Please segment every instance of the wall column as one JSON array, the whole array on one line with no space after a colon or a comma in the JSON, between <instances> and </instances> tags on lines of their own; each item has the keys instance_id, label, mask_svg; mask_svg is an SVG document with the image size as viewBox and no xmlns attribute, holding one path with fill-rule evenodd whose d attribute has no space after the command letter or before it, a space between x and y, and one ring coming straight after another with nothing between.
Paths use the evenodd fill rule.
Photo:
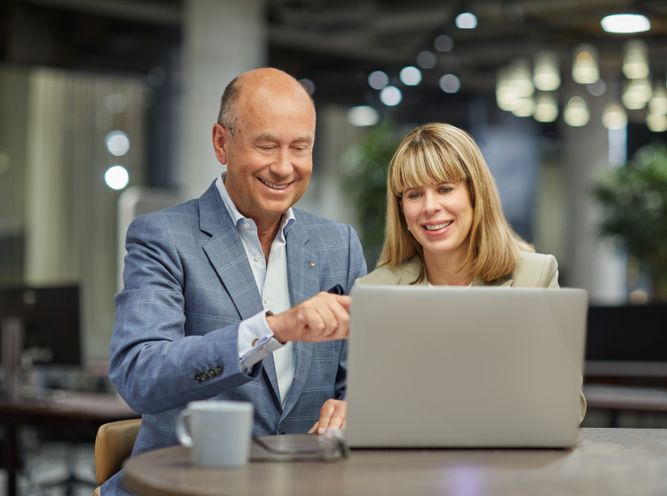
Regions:
<instances>
[{"instance_id":1,"label":"wall column","mask_svg":"<svg viewBox=\"0 0 667 496\"><path fill-rule=\"evenodd\" d=\"M583 88L572 83L566 92L568 98L575 95L583 96L589 106L590 120L584 127L571 127L562 122L561 132L563 139L563 156L566 161L567 187L568 194L567 201L569 209L566 217L568 262L567 281L569 286L585 288L589 291L589 297L592 302L603 303L618 303L626 300L626 284L625 257L611 241L600 237L600 228L601 212L592 192L600 177L610 165L610 133L602 124L601 117L605 106L611 99L610 92L598 97L590 97Z\"/></svg>"},{"instance_id":2,"label":"wall column","mask_svg":"<svg viewBox=\"0 0 667 496\"><path fill-rule=\"evenodd\" d=\"M216 160L211 143L211 128L217 117L221 95L228 82L240 73L266 64L266 32L263 0L186 0L184 4L183 49L183 120L182 131L183 143L180 163L176 166L178 181L188 196L199 196L221 171L220 165Z\"/></svg>"}]
</instances>

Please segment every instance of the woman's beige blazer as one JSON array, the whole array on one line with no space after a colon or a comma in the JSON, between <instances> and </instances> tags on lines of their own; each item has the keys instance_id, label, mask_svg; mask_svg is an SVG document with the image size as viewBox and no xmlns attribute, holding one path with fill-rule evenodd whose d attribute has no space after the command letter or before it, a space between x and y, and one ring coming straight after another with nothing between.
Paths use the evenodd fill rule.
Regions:
<instances>
[{"instance_id":1,"label":"woman's beige blazer","mask_svg":"<svg viewBox=\"0 0 667 496\"><path fill-rule=\"evenodd\" d=\"M525 252L521 252L519 261L511 276L487 285L502 286L549 288L558 288L558 265L554 255ZM376 269L357 281L362 284L387 285L408 285L412 283L418 278L420 271L420 263L418 259L413 259L397 267L384 266ZM483 281L475 279L472 285L485 285ZM425 280L422 284L426 284Z\"/></svg>"}]
</instances>

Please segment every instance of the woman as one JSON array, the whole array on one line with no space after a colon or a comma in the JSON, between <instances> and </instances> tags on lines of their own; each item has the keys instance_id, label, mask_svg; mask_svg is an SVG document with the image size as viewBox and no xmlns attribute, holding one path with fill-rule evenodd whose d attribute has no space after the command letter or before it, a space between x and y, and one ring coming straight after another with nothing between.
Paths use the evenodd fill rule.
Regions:
<instances>
[{"instance_id":1,"label":"woman","mask_svg":"<svg viewBox=\"0 0 667 496\"><path fill-rule=\"evenodd\" d=\"M494 285L530 287L558 287L558 266L554 256L534 253L534 249L517 235L504 217L494 180L477 145L467 133L451 125L440 123L431 123L416 128L404 138L390 162L387 183L387 220L385 241L377 269L358 282L368 284Z\"/></svg>"},{"instance_id":2,"label":"woman","mask_svg":"<svg viewBox=\"0 0 667 496\"><path fill-rule=\"evenodd\" d=\"M467 133L451 125L440 123L429 123L414 129L402 141L390 162L387 181L387 222L384 246L376 269L358 281L363 284L407 285L412 284L443 285L474 285L558 288L558 267L555 256L535 253L532 247L515 233L504 216L494 180L477 145ZM580 393L580 422L584 418L586 407L585 397Z\"/></svg>"}]
</instances>

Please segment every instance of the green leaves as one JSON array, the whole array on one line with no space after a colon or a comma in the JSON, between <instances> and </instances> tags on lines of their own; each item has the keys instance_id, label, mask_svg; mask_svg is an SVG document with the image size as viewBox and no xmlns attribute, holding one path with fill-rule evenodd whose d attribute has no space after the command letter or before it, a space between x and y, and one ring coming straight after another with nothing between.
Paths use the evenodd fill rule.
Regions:
<instances>
[{"instance_id":1,"label":"green leaves","mask_svg":"<svg viewBox=\"0 0 667 496\"><path fill-rule=\"evenodd\" d=\"M374 267L383 243L386 211L386 181L388 165L400 141L395 127L391 121L385 119L381 124L370 130L367 135L348 151L345 157L349 163L349 173L346 180L346 189L355 206L358 220L359 232L369 266Z\"/></svg>"},{"instance_id":2,"label":"green leaves","mask_svg":"<svg viewBox=\"0 0 667 496\"><path fill-rule=\"evenodd\" d=\"M594 193L602 208L603 218L601 229L603 234L619 237L623 240L629 253L644 261L652 271L651 277L666 278L667 273L656 274L656 270L667 270L667 145L660 143L654 143L643 148L636 153L632 161L624 167L610 170L595 189Z\"/></svg>"}]
</instances>

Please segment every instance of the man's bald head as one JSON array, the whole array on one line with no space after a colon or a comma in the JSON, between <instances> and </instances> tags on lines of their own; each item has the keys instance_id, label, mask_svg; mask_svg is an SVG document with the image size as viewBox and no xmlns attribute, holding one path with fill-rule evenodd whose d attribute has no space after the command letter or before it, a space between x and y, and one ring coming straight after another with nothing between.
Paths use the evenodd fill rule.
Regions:
<instances>
[{"instance_id":1,"label":"man's bald head","mask_svg":"<svg viewBox=\"0 0 667 496\"><path fill-rule=\"evenodd\" d=\"M233 137L236 130L239 117L237 110L239 101L244 98L252 98L252 94L271 92L284 92L281 94L293 93L296 99L307 101L315 113L315 108L312 98L301 84L291 75L281 70L274 68L258 68L243 73L233 79L226 87L222 95L218 118L218 123L225 127Z\"/></svg>"}]
</instances>

